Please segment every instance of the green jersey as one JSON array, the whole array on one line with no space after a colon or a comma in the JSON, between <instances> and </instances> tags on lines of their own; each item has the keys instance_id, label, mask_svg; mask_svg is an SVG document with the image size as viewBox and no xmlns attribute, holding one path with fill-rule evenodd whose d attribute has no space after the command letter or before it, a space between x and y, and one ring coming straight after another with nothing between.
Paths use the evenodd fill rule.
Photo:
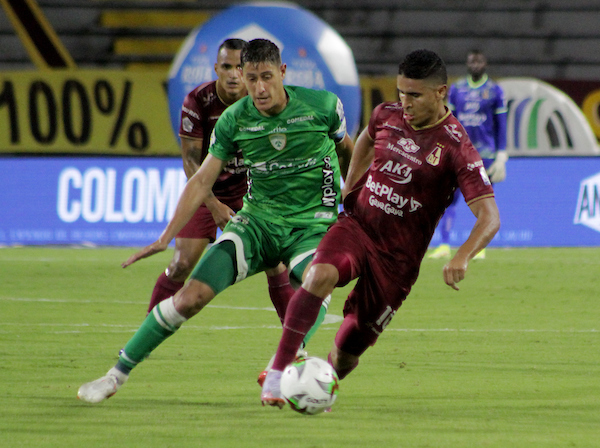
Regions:
<instances>
[{"instance_id":1,"label":"green jersey","mask_svg":"<svg viewBox=\"0 0 600 448\"><path fill-rule=\"evenodd\" d=\"M306 227L318 224L332 224L336 219L340 197L340 170L335 146L347 133L342 103L333 93L292 86L285 86L289 100L284 110L276 116L267 117L260 114L249 96L242 98L224 111L216 124L211 139L210 154L222 160L230 160L241 149L245 165L248 169L248 189L242 210L273 223L295 227Z\"/></svg>"}]
</instances>

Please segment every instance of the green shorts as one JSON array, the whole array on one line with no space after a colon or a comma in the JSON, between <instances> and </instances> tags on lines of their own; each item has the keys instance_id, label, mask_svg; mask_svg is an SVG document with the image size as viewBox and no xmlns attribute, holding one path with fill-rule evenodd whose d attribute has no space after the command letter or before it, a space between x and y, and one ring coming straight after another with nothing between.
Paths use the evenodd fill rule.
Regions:
<instances>
[{"instance_id":1,"label":"green shorts","mask_svg":"<svg viewBox=\"0 0 600 448\"><path fill-rule=\"evenodd\" d=\"M236 216L226 225L221 236L211 247L198 263L191 275L192 278L207 284L218 294L227 287L257 273L277 266L281 261L287 266L291 278L301 284L304 270L311 260L319 243L328 229L327 225L321 224L305 228L289 227L274 224L239 211ZM233 242L234 250L220 250L219 245L227 241Z\"/></svg>"}]
</instances>

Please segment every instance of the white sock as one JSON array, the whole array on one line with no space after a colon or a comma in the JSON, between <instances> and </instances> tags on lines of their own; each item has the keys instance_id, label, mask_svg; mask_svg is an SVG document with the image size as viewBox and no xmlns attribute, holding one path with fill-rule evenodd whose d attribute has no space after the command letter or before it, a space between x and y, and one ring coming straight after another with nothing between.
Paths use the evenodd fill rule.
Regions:
<instances>
[{"instance_id":1,"label":"white sock","mask_svg":"<svg viewBox=\"0 0 600 448\"><path fill-rule=\"evenodd\" d=\"M188 319L181 315L175 308L174 302L174 298L171 297L161 302L155 307L153 311L158 323L164 326L163 323L167 325L168 327L179 328L182 324L188 320Z\"/></svg>"}]
</instances>

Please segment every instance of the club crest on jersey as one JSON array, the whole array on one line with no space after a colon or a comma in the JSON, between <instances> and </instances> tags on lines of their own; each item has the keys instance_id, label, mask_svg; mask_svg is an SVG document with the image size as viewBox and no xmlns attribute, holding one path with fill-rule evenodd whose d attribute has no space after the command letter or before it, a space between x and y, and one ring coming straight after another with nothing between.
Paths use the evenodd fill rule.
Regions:
<instances>
[{"instance_id":1,"label":"club crest on jersey","mask_svg":"<svg viewBox=\"0 0 600 448\"><path fill-rule=\"evenodd\" d=\"M284 149L286 145L287 141L286 134L281 134L277 133L279 134L273 134L269 135L269 139L271 144L276 150L280 151Z\"/></svg>"},{"instance_id":2,"label":"club crest on jersey","mask_svg":"<svg viewBox=\"0 0 600 448\"><path fill-rule=\"evenodd\" d=\"M443 149L443 146L438 143L433 151L428 155L426 159L427 163L428 163L433 166L438 166L440 162L442 149Z\"/></svg>"}]
</instances>

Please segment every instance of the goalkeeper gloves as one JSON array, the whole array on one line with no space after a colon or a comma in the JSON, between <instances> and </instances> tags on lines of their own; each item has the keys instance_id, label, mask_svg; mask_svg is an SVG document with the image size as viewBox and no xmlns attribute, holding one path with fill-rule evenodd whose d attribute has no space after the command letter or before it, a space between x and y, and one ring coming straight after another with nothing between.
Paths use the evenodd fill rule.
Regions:
<instances>
[{"instance_id":1,"label":"goalkeeper gloves","mask_svg":"<svg viewBox=\"0 0 600 448\"><path fill-rule=\"evenodd\" d=\"M495 160L492 164L488 169L487 173L492 183L496 183L504 181L506 177L506 162L508 159L507 151L504 150L496 152Z\"/></svg>"}]
</instances>

